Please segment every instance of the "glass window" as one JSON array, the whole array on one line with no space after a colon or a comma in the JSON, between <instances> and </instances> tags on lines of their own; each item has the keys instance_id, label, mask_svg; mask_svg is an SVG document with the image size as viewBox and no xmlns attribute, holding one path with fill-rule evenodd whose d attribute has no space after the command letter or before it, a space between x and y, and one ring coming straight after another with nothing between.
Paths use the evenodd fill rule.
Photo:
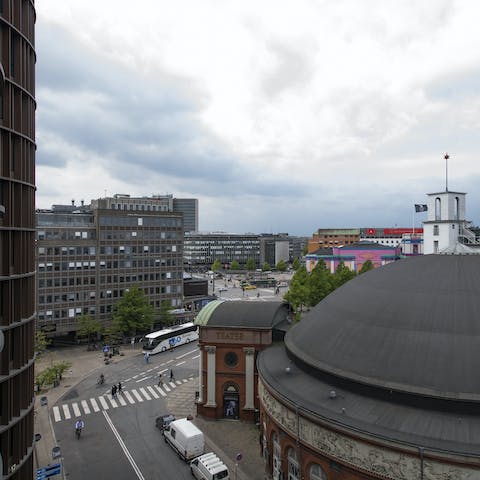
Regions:
<instances>
[{"instance_id":1,"label":"glass window","mask_svg":"<svg viewBox=\"0 0 480 480\"><path fill-rule=\"evenodd\" d=\"M309 475L309 480L328 480L327 476L325 472L322 468L322 467L316 464L312 464L310 468Z\"/></svg>"}]
</instances>

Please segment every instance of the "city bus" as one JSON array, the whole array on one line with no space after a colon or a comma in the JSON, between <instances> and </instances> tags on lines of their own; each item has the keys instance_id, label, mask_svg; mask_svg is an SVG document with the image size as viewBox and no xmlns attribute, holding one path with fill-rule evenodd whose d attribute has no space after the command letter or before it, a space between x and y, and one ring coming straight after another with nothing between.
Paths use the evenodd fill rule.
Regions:
<instances>
[{"instance_id":1,"label":"city bus","mask_svg":"<svg viewBox=\"0 0 480 480\"><path fill-rule=\"evenodd\" d=\"M198 327L192 322L182 324L169 327L146 335L143 340L143 353L156 354L186 343L197 340L199 339L198 331Z\"/></svg>"}]
</instances>

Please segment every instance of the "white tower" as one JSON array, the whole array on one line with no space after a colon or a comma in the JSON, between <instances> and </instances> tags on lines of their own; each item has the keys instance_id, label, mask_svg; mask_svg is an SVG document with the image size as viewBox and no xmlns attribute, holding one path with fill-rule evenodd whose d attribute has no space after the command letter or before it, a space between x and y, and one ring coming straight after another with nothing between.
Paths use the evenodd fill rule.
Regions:
<instances>
[{"instance_id":1,"label":"white tower","mask_svg":"<svg viewBox=\"0 0 480 480\"><path fill-rule=\"evenodd\" d=\"M448 249L454 249L457 244L462 242L461 237L475 236L465 225L469 223L465 219L465 193L457 192L451 192L447 190L443 192L427 194L428 198L428 217L427 221L423 222L424 234L424 254L433 254L440 253Z\"/></svg>"}]
</instances>

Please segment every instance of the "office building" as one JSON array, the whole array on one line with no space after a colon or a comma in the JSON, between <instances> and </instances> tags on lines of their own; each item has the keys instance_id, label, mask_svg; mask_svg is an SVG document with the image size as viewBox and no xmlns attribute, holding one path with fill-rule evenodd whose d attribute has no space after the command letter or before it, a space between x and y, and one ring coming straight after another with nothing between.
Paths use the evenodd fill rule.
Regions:
<instances>
[{"instance_id":1,"label":"office building","mask_svg":"<svg viewBox=\"0 0 480 480\"><path fill-rule=\"evenodd\" d=\"M0 2L0 126L0 477L12 480L30 480L33 475L34 403L34 331L35 309L35 262L34 258L35 218L35 66L36 59L34 30L35 14L34 1L18 0L9 2Z\"/></svg>"},{"instance_id":2,"label":"office building","mask_svg":"<svg viewBox=\"0 0 480 480\"><path fill-rule=\"evenodd\" d=\"M181 308L183 301L183 231L182 216L172 212L164 198L149 197L133 198L127 195L116 195L112 197L93 200L89 206L81 205L54 206L51 210L37 210L37 284L38 288L37 327L52 336L68 336L75 339L79 316L87 313L104 325L109 325L115 303L129 287L137 286L142 289L154 308L159 309L162 302L167 301L173 308Z\"/></svg>"},{"instance_id":3,"label":"office building","mask_svg":"<svg viewBox=\"0 0 480 480\"><path fill-rule=\"evenodd\" d=\"M198 199L185 199L173 198L173 211L179 213L183 213L184 232L196 232L199 230L198 209Z\"/></svg>"}]
</instances>

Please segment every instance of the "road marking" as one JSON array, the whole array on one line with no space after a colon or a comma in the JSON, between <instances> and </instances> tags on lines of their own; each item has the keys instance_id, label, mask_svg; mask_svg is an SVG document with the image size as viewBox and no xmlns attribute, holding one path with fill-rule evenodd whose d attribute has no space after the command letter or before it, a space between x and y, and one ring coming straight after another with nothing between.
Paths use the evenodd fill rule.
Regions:
<instances>
[{"instance_id":1,"label":"road marking","mask_svg":"<svg viewBox=\"0 0 480 480\"><path fill-rule=\"evenodd\" d=\"M163 397L166 397L166 393L158 386L154 386L159 392Z\"/></svg>"},{"instance_id":2,"label":"road marking","mask_svg":"<svg viewBox=\"0 0 480 480\"><path fill-rule=\"evenodd\" d=\"M124 380L124 382L127 382L131 380L131 378L127 378L129 379Z\"/></svg>"},{"instance_id":3,"label":"road marking","mask_svg":"<svg viewBox=\"0 0 480 480\"><path fill-rule=\"evenodd\" d=\"M186 361L184 361L177 363L176 366L179 366L186 363Z\"/></svg>"},{"instance_id":4,"label":"road marking","mask_svg":"<svg viewBox=\"0 0 480 480\"><path fill-rule=\"evenodd\" d=\"M130 403L130 404L134 404L135 402L135 401L132 397L128 391L124 391L124 394L127 399Z\"/></svg>"},{"instance_id":5,"label":"road marking","mask_svg":"<svg viewBox=\"0 0 480 480\"><path fill-rule=\"evenodd\" d=\"M175 360L173 359L170 360L165 363L168 364L169 364L173 362Z\"/></svg>"},{"instance_id":6,"label":"road marking","mask_svg":"<svg viewBox=\"0 0 480 480\"><path fill-rule=\"evenodd\" d=\"M168 371L168 368L162 370L158 373L162 373L162 374Z\"/></svg>"},{"instance_id":7,"label":"road marking","mask_svg":"<svg viewBox=\"0 0 480 480\"><path fill-rule=\"evenodd\" d=\"M165 382L163 385L163 388L168 392L172 391L171 390L167 385Z\"/></svg>"},{"instance_id":8,"label":"road marking","mask_svg":"<svg viewBox=\"0 0 480 480\"><path fill-rule=\"evenodd\" d=\"M144 400L140 395L134 388L132 391L131 389L131 391L135 397L136 397L139 402L143 402Z\"/></svg>"},{"instance_id":9,"label":"road marking","mask_svg":"<svg viewBox=\"0 0 480 480\"><path fill-rule=\"evenodd\" d=\"M172 381L167 383L169 383L169 384L173 389L176 388L176 384Z\"/></svg>"},{"instance_id":10,"label":"road marking","mask_svg":"<svg viewBox=\"0 0 480 480\"><path fill-rule=\"evenodd\" d=\"M116 408L118 407L118 405L115 400L114 398L110 397L108 397L109 400L113 407Z\"/></svg>"},{"instance_id":11,"label":"road marking","mask_svg":"<svg viewBox=\"0 0 480 480\"><path fill-rule=\"evenodd\" d=\"M108 410L109 408L109 406L106 401L104 397L102 396L103 397L99 397L99 400L104 410Z\"/></svg>"},{"instance_id":12,"label":"road marking","mask_svg":"<svg viewBox=\"0 0 480 480\"><path fill-rule=\"evenodd\" d=\"M149 377L145 377L139 380L136 380L136 383L138 383L146 380L150 378L152 378L152 376L147 376Z\"/></svg>"},{"instance_id":13,"label":"road marking","mask_svg":"<svg viewBox=\"0 0 480 480\"><path fill-rule=\"evenodd\" d=\"M61 419L60 411L58 406L54 406L53 408L53 412L55 421L56 422L60 421Z\"/></svg>"},{"instance_id":14,"label":"road marking","mask_svg":"<svg viewBox=\"0 0 480 480\"><path fill-rule=\"evenodd\" d=\"M196 359L200 357L200 355L199 355L192 357L192 359Z\"/></svg>"},{"instance_id":15,"label":"road marking","mask_svg":"<svg viewBox=\"0 0 480 480\"><path fill-rule=\"evenodd\" d=\"M100 409L95 399L96 398L90 398L90 401L92 405L94 412L96 412L100 411Z\"/></svg>"},{"instance_id":16,"label":"road marking","mask_svg":"<svg viewBox=\"0 0 480 480\"><path fill-rule=\"evenodd\" d=\"M62 406L64 413L65 419L70 419L71 417L70 411L69 410L68 405L62 405Z\"/></svg>"},{"instance_id":17,"label":"road marking","mask_svg":"<svg viewBox=\"0 0 480 480\"><path fill-rule=\"evenodd\" d=\"M113 424L109 416L106 412L102 412L105 418L121 447L125 454L139 480L145 480L145 478L131 455L117 430Z\"/></svg>"},{"instance_id":18,"label":"road marking","mask_svg":"<svg viewBox=\"0 0 480 480\"><path fill-rule=\"evenodd\" d=\"M90 409L86 400L82 400L81 403L82 406L84 410L85 414L89 414L91 413Z\"/></svg>"},{"instance_id":19,"label":"road marking","mask_svg":"<svg viewBox=\"0 0 480 480\"><path fill-rule=\"evenodd\" d=\"M178 359L176 360L180 359L197 351L197 349L190 351L183 354L175 358Z\"/></svg>"},{"instance_id":20,"label":"road marking","mask_svg":"<svg viewBox=\"0 0 480 480\"><path fill-rule=\"evenodd\" d=\"M147 400L151 400L151 399L150 395L146 392L145 388L141 387L140 389L139 387L140 392L144 395Z\"/></svg>"},{"instance_id":21,"label":"road marking","mask_svg":"<svg viewBox=\"0 0 480 480\"><path fill-rule=\"evenodd\" d=\"M75 402L71 404L73 411L76 417L82 416L77 402Z\"/></svg>"},{"instance_id":22,"label":"road marking","mask_svg":"<svg viewBox=\"0 0 480 480\"><path fill-rule=\"evenodd\" d=\"M138 378L139 374L132 377L134 379Z\"/></svg>"},{"instance_id":23,"label":"road marking","mask_svg":"<svg viewBox=\"0 0 480 480\"><path fill-rule=\"evenodd\" d=\"M183 383L187 383L188 381L188 379L183 379L182 381Z\"/></svg>"},{"instance_id":24,"label":"road marking","mask_svg":"<svg viewBox=\"0 0 480 480\"><path fill-rule=\"evenodd\" d=\"M118 399L119 403L123 406L126 406L127 405L122 395L119 395L117 399Z\"/></svg>"},{"instance_id":25,"label":"road marking","mask_svg":"<svg viewBox=\"0 0 480 480\"><path fill-rule=\"evenodd\" d=\"M159 397L157 393L155 391L151 386L147 386L147 388L151 394L155 399L158 399Z\"/></svg>"}]
</instances>

